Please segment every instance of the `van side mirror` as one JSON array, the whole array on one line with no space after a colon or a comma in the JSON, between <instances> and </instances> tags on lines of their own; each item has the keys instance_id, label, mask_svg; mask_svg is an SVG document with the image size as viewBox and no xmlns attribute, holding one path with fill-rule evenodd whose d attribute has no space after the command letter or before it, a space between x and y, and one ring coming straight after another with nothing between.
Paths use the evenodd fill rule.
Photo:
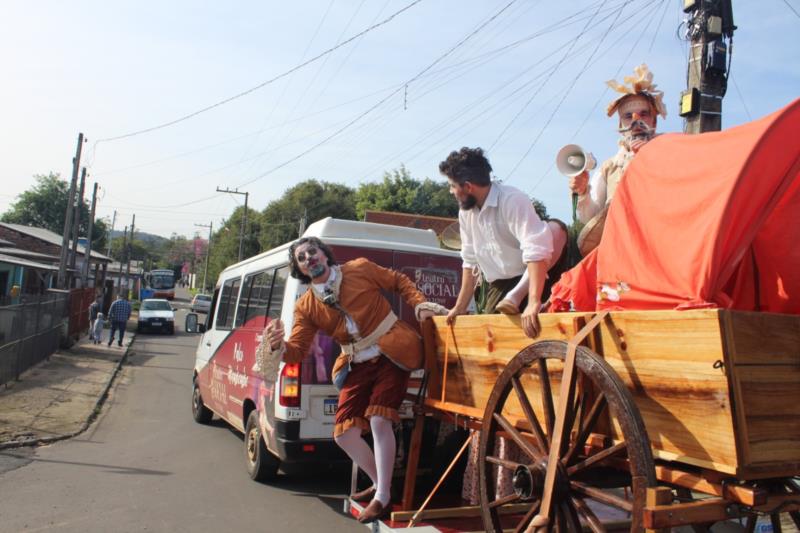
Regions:
<instances>
[{"instance_id":1,"label":"van side mirror","mask_svg":"<svg viewBox=\"0 0 800 533\"><path fill-rule=\"evenodd\" d=\"M203 332L205 329L205 325L199 323L198 316L196 313L187 313L185 320L185 325L184 330L188 333L194 333ZM200 329L202 326L202 330Z\"/></svg>"}]
</instances>

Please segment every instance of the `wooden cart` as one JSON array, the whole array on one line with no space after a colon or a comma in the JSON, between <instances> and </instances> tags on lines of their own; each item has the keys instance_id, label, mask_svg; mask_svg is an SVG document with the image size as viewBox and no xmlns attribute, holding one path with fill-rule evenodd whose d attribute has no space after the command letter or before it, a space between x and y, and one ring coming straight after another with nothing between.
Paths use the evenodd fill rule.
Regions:
<instances>
[{"instance_id":1,"label":"wooden cart","mask_svg":"<svg viewBox=\"0 0 800 533\"><path fill-rule=\"evenodd\" d=\"M541 314L542 334L533 342L522 334L518 318L500 315L459 317L452 328L439 316L425 326L427 387L413 432L402 507L409 512L392 517L401 521L413 514L413 499L424 415L432 415L480 431L478 468L482 519L486 531L547 531L661 530L686 524L702 530L717 522L738 518L749 532L754 530L758 516L770 516L774 531L781 531L781 520L800 529L800 488L794 476L800 475L800 316L709 309L688 311L641 311ZM513 494L496 495L495 475L500 468L512 472ZM511 440L520 448L519 459L506 459L497 452L499 437ZM427 516L417 510L416 521Z\"/></svg>"}]
</instances>

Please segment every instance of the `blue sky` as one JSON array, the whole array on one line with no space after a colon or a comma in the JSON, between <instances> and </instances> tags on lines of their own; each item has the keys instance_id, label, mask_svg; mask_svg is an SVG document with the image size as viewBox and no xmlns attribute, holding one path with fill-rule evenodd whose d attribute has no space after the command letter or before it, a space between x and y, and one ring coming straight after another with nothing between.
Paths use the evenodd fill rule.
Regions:
<instances>
[{"instance_id":1,"label":"blue sky","mask_svg":"<svg viewBox=\"0 0 800 533\"><path fill-rule=\"evenodd\" d=\"M439 179L438 164L450 151L466 145L486 148L497 177L543 201L551 214L568 220L571 205L565 179L552 168L555 154L564 143L580 143L602 160L615 152L615 121L604 116L610 96L603 81L630 73L636 64L647 62L665 96L669 117L659 123L659 131L681 131L676 102L685 85L687 45L677 37L683 16L679 0L542 1L519 0L498 14L509 2L423 0L384 24L330 54L244 96L172 126L114 141L97 141L146 129L180 118L273 79L411 4L411 0L328 0L297 2L113 2L85 1L67 2L5 2L0 27L0 58L5 82L0 87L3 126L0 133L3 185L0 212L34 183L32 175L53 172L69 177L78 131L87 135L83 162L102 189L97 215L110 218L116 208L118 230L136 213L137 228L160 235L206 233L194 223L222 222L242 199L214 192L217 186L248 190L251 206L260 210L294 184L311 178L357 186L404 164L415 178ZM772 113L800 96L799 0L733 1L736 25L731 83L723 105L725 128Z\"/></svg>"}]
</instances>

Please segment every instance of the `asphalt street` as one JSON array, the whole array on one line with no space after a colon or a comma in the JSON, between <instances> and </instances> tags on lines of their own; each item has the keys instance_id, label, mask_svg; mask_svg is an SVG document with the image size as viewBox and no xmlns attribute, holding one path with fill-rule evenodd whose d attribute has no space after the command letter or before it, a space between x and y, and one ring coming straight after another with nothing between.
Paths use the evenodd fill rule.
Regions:
<instances>
[{"instance_id":1,"label":"asphalt street","mask_svg":"<svg viewBox=\"0 0 800 533\"><path fill-rule=\"evenodd\" d=\"M343 499L349 481L348 469L310 469L280 475L278 481L269 485L252 482L245 471L242 436L217 419L208 426L197 425L191 417L190 402L193 359L198 336L182 332L188 302L179 300L176 335L138 334L131 345L127 361L97 419L87 431L72 439L45 446L0 450L0 531L118 531L364 531L365 527L342 513Z\"/></svg>"}]
</instances>

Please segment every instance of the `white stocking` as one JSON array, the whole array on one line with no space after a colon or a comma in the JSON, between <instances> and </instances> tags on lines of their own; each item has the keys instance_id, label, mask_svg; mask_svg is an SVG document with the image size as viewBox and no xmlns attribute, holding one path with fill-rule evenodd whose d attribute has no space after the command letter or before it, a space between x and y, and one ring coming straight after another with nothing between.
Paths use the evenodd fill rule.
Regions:
<instances>
[{"instance_id":1,"label":"white stocking","mask_svg":"<svg viewBox=\"0 0 800 533\"><path fill-rule=\"evenodd\" d=\"M370 418L370 424L372 429L375 452L375 460L377 467L378 476L377 489L374 499L378 500L384 507L389 503L393 470L396 451L396 442L394 432L392 427L392 423L389 419L375 415Z\"/></svg>"},{"instance_id":2,"label":"white stocking","mask_svg":"<svg viewBox=\"0 0 800 533\"><path fill-rule=\"evenodd\" d=\"M361 429L356 427L351 427L343 433L335 438L335 442L342 448L358 467L363 470L376 486L378 477L376 467L375 457L372 450L367 443L361 436Z\"/></svg>"}]
</instances>

